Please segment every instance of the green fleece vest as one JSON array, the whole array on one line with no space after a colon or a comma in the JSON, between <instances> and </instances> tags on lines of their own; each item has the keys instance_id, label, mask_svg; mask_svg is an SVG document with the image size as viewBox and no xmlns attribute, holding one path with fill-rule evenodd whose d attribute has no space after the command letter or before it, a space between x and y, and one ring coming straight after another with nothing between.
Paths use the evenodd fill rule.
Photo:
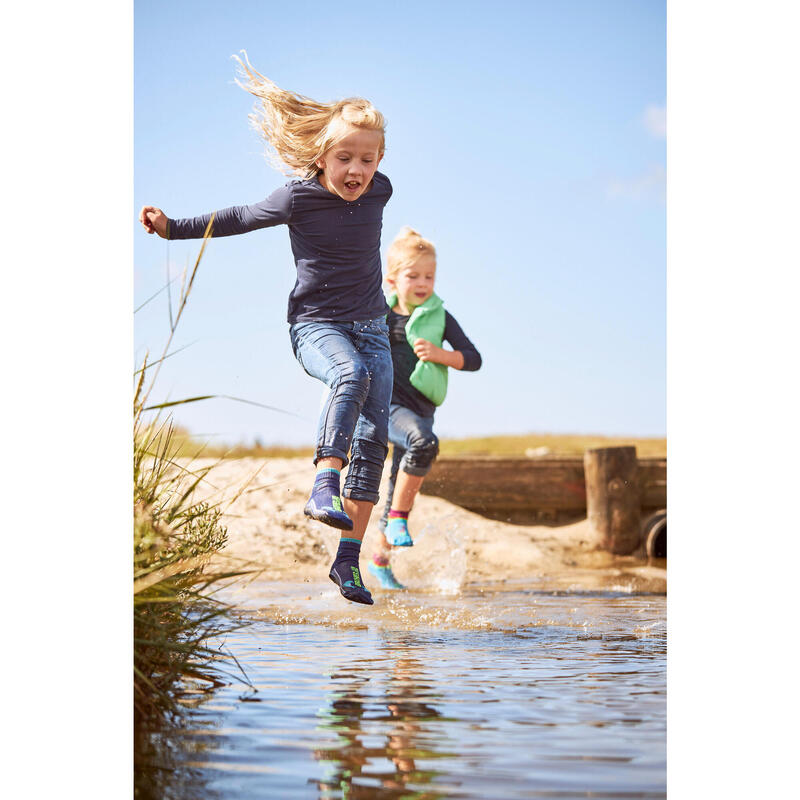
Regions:
<instances>
[{"instance_id":1,"label":"green fleece vest","mask_svg":"<svg viewBox=\"0 0 800 800\"><path fill-rule=\"evenodd\" d=\"M434 293L421 305L416 307L410 316L405 328L406 338L412 349L415 341L419 338L429 341L438 347L442 346L446 321L445 312L442 300ZM418 361L410 377L410 384L437 406L443 403L447 392L448 370L444 364ZM397 303L397 295L393 291L386 300L392 309Z\"/></svg>"}]
</instances>

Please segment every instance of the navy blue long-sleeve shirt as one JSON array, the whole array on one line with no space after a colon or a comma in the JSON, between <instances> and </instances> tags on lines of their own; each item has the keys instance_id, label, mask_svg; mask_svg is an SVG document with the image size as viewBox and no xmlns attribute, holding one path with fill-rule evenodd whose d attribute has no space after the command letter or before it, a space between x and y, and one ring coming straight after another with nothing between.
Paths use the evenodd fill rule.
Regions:
<instances>
[{"instance_id":1,"label":"navy blue long-sleeve shirt","mask_svg":"<svg viewBox=\"0 0 800 800\"><path fill-rule=\"evenodd\" d=\"M388 309L382 289L380 242L383 209L392 194L391 183L385 175L376 171L370 189L355 201L347 201L322 186L317 177L289 182L259 203L228 208L215 212L212 237L230 236L282 224L288 224L291 245L297 269L297 280L289 297L287 318L290 323L305 321L363 321L384 316ZM168 219L167 239L202 238L212 214L206 214L194 218Z\"/></svg>"},{"instance_id":2,"label":"navy blue long-sleeve shirt","mask_svg":"<svg viewBox=\"0 0 800 800\"><path fill-rule=\"evenodd\" d=\"M424 417L432 417L437 407L410 383L410 376L416 366L418 359L407 339L405 328L410 315L402 315L391 309L387 319L394 372L394 379L391 403L401 405ZM454 317L446 311L443 341L447 341L455 351L460 351L464 358L463 371L476 371L482 366L482 359L479 352L467 337Z\"/></svg>"}]
</instances>

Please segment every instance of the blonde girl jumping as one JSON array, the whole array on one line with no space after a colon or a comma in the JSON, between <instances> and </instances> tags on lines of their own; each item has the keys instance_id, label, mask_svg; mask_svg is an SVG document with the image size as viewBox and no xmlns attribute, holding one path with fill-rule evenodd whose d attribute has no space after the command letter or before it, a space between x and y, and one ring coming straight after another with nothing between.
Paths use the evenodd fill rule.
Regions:
<instances>
[{"instance_id":1,"label":"blonde girl jumping","mask_svg":"<svg viewBox=\"0 0 800 800\"><path fill-rule=\"evenodd\" d=\"M386 326L387 307L382 288L380 241L383 209L393 192L389 179L376 170L384 154L384 117L368 100L353 98L325 104L280 88L253 69L244 56L239 84L258 99L251 121L266 142L272 158L299 176L256 204L221 209L213 215L212 237L223 237L286 223L297 270L297 279L288 301L289 334L294 355L308 374L324 382L330 390L320 418L315 456L316 478L304 514L343 531L329 575L347 600L372 605L373 601L362 580L359 565L361 543L378 490L383 464L388 452L388 411L392 388L392 365ZM159 207L143 206L139 218L147 232L168 239L202 238L212 215L170 219ZM340 471L349 464L346 480L340 492Z\"/></svg>"},{"instance_id":2,"label":"blonde girl jumping","mask_svg":"<svg viewBox=\"0 0 800 800\"><path fill-rule=\"evenodd\" d=\"M434 410L444 402L447 389L448 368L475 372L481 367L482 357L434 291L437 261L434 245L413 229L406 227L400 231L388 250L386 282L390 289L388 323L394 374L389 423L389 439L394 444L393 457L386 506L378 527L382 533L379 549L367 567L385 589L403 589L393 574L390 564L391 547L411 546L413 542L407 521L415 499L438 452L438 439L433 432ZM441 347L446 340L453 350Z\"/></svg>"}]
</instances>

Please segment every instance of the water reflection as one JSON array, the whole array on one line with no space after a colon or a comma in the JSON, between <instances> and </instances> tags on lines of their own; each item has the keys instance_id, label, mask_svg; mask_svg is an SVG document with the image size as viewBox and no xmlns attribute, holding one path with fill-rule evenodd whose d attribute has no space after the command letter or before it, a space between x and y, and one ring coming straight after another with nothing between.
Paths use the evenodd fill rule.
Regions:
<instances>
[{"instance_id":1,"label":"water reflection","mask_svg":"<svg viewBox=\"0 0 800 800\"><path fill-rule=\"evenodd\" d=\"M461 597L463 628L445 629L430 623L450 613L450 599L412 598L370 627L338 627L327 620L317 625L281 625L260 621L230 636L226 644L248 673L252 688L236 681L207 693L184 710L184 718L174 730L151 733L160 750L147 796L167 800L207 800L214 798L299 800L445 797L463 800L526 800L551 797L655 798L665 796L665 607L663 597L610 594L489 592L483 597ZM412 617L417 620L415 630L402 629ZM502 629L485 630L488 622Z\"/></svg>"},{"instance_id":2,"label":"water reflection","mask_svg":"<svg viewBox=\"0 0 800 800\"><path fill-rule=\"evenodd\" d=\"M201 769L193 766L187 760L187 753L202 757L205 753L213 750L213 741L197 738L190 742L184 741L184 732L190 724L197 725L196 721L190 719L190 710L186 708L174 713L165 712L162 717L139 722L134 728L134 799L139 800L175 800L192 797L207 800L222 800L221 795L209 787L209 775ZM210 730L219 724L211 719L198 723ZM179 741L184 746L175 747Z\"/></svg>"},{"instance_id":3,"label":"water reflection","mask_svg":"<svg viewBox=\"0 0 800 800\"><path fill-rule=\"evenodd\" d=\"M362 660L344 665L330 677L336 687L330 695L329 706L321 712L319 730L336 732L341 742L339 746L316 750L314 756L327 767L325 779L316 782L322 799L337 797L370 799L413 798L420 800L443 797L441 792L426 788L439 773L435 770L418 768L417 759L430 760L454 755L437 748L438 734L433 724L443 718L434 704L439 696L427 680L425 664L412 654L408 641L383 642L383 658ZM385 674L385 685L376 687L376 675Z\"/></svg>"}]
</instances>

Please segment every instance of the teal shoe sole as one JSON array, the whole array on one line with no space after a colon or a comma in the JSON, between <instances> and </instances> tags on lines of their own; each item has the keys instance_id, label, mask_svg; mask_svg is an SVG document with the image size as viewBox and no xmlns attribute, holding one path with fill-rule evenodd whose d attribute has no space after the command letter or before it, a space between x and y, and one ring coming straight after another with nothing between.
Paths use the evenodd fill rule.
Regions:
<instances>
[{"instance_id":1,"label":"teal shoe sole","mask_svg":"<svg viewBox=\"0 0 800 800\"><path fill-rule=\"evenodd\" d=\"M368 570L372 576L376 578L381 588L393 590L402 590L406 588L394 576L390 566L381 567L371 562L368 565Z\"/></svg>"}]
</instances>

